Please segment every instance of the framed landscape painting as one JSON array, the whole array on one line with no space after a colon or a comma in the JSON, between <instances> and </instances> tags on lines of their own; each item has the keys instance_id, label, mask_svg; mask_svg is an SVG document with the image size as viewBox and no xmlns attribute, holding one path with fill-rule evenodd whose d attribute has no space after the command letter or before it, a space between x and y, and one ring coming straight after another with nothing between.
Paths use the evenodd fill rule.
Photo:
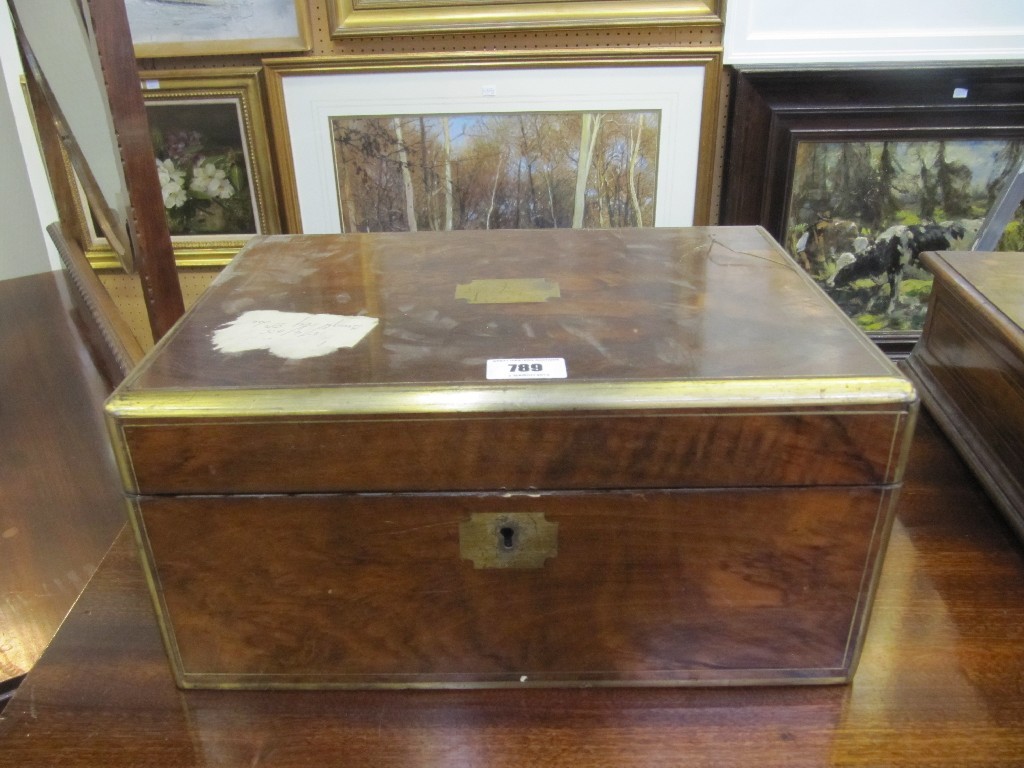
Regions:
<instances>
[{"instance_id":1,"label":"framed landscape painting","mask_svg":"<svg viewBox=\"0 0 1024 768\"><path fill-rule=\"evenodd\" d=\"M337 176L339 224L342 231L371 231L480 228L487 229L645 226L655 222L660 116L656 109L614 112L541 112L395 115L382 117L332 117L333 161ZM580 157L592 175L579 174Z\"/></svg>"},{"instance_id":2,"label":"framed landscape painting","mask_svg":"<svg viewBox=\"0 0 1024 768\"><path fill-rule=\"evenodd\" d=\"M723 224L763 224L834 301L892 357L906 356L923 330L932 279L919 261L923 251L970 250L996 202L1024 165L1024 76L1018 71L987 69L808 73L750 73L737 76L723 204ZM1024 251L1024 207L1019 207L1000 237L997 250Z\"/></svg>"},{"instance_id":3,"label":"framed landscape painting","mask_svg":"<svg viewBox=\"0 0 1024 768\"><path fill-rule=\"evenodd\" d=\"M308 233L461 229L683 226L706 220L709 203L702 180L710 175L706 137L713 134L715 82L705 59L688 59L646 67L594 67L561 65L554 69L519 67L460 69L455 77L442 67L412 73L379 66L319 68L270 64L268 81L279 156L292 159L281 168L288 229Z\"/></svg>"},{"instance_id":4,"label":"framed landscape painting","mask_svg":"<svg viewBox=\"0 0 1024 768\"><path fill-rule=\"evenodd\" d=\"M269 146L255 67L201 71L176 70L143 72L143 94L166 216L178 266L212 266L225 264L253 235L280 232ZM96 267L106 267L113 254L104 240L96 235L95 227L83 203L82 217L90 259Z\"/></svg>"},{"instance_id":5,"label":"framed landscape painting","mask_svg":"<svg viewBox=\"0 0 1024 768\"><path fill-rule=\"evenodd\" d=\"M217 55L248 53L304 51L310 47L309 41L307 0L124 0L136 55L140 58Z\"/></svg>"}]
</instances>

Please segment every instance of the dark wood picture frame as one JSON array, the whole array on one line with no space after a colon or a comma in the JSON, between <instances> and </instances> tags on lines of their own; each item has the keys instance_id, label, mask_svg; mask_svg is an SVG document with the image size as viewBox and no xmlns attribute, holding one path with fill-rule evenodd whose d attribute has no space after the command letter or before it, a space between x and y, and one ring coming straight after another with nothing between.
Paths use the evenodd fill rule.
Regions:
<instances>
[{"instance_id":1,"label":"dark wood picture frame","mask_svg":"<svg viewBox=\"0 0 1024 768\"><path fill-rule=\"evenodd\" d=\"M784 237L797 143L804 141L887 141L1024 138L1024 69L995 67L821 71L751 71L734 73L720 221L727 225L761 225L779 241ZM920 331L869 333L887 354L897 359L908 355L919 337Z\"/></svg>"}]
</instances>

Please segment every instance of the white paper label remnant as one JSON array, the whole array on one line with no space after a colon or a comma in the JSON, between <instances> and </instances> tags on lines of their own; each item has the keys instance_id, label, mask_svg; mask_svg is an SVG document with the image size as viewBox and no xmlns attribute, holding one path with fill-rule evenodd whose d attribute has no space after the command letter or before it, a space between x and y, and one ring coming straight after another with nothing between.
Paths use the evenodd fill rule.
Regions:
<instances>
[{"instance_id":1,"label":"white paper label remnant","mask_svg":"<svg viewBox=\"0 0 1024 768\"><path fill-rule=\"evenodd\" d=\"M283 312L275 310L246 311L233 321L217 329L212 338L214 348L225 353L234 353L264 349L278 357L289 359L301 359L326 355L340 349L353 348L378 324L378 319L373 317Z\"/></svg>"},{"instance_id":2,"label":"white paper label remnant","mask_svg":"<svg viewBox=\"0 0 1024 768\"><path fill-rule=\"evenodd\" d=\"M567 370L564 358L533 358L529 359L491 359L486 362L486 379L491 380L528 379L558 379L567 378Z\"/></svg>"}]
</instances>

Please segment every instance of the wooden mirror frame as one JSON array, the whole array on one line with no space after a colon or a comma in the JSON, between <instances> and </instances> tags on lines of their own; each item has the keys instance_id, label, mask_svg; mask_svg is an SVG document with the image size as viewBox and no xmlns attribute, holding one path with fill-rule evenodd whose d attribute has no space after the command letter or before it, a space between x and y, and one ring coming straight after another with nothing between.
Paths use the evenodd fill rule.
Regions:
<instances>
[{"instance_id":1,"label":"wooden mirror frame","mask_svg":"<svg viewBox=\"0 0 1024 768\"><path fill-rule=\"evenodd\" d=\"M124 219L127 223L125 264L139 274L153 337L158 340L185 311L167 224L130 33L123 0L75 0L82 15L83 32L97 53L120 161L125 179L128 199ZM62 112L34 64L30 41L19 32L27 83L36 115L42 148L58 209L63 214L71 195L75 194L63 171L62 149L88 177L87 165L65 121L61 119ZM8 0L8 7L18 29L17 8ZM99 114L98 119L106 120L108 116Z\"/></svg>"}]
</instances>

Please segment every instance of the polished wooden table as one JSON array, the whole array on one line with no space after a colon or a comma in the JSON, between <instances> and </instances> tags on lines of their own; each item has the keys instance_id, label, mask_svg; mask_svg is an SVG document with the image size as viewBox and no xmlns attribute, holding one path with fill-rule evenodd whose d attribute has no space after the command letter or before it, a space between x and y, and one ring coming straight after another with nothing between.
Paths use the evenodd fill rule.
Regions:
<instances>
[{"instance_id":1,"label":"polished wooden table","mask_svg":"<svg viewBox=\"0 0 1024 768\"><path fill-rule=\"evenodd\" d=\"M757 688L315 692L181 691L174 687L131 537L121 535L42 659L23 684L0 721L0 765L104 767L269 766L634 766L1019 766L1024 765L1024 550L931 420L922 417L861 663L851 686Z\"/></svg>"}]
</instances>

